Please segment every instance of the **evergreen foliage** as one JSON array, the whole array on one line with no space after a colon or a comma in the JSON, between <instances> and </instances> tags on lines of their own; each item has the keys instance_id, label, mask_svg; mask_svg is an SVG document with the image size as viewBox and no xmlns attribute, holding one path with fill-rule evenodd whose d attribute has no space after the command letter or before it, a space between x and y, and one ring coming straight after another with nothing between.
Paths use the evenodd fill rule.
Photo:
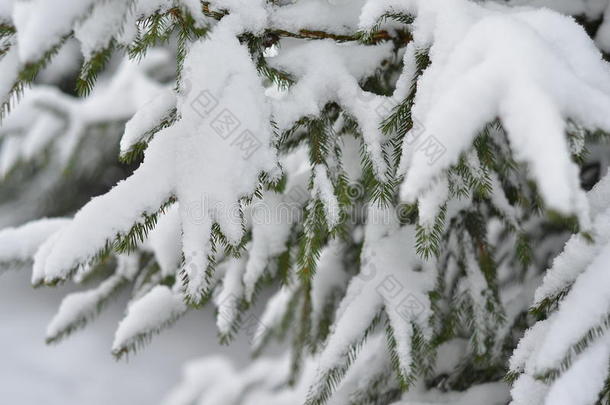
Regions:
<instances>
[{"instance_id":1,"label":"evergreen foliage","mask_svg":"<svg viewBox=\"0 0 610 405\"><path fill-rule=\"evenodd\" d=\"M254 350L253 370L225 372L234 382L198 391L191 403L227 386L238 391L226 404L330 404L485 403L546 404L583 380L582 368L596 366L606 372L575 398L573 404L609 404L610 298L602 269L610 251L610 180L595 175L590 188L585 183L586 168L607 164L605 143L610 126L610 72L579 25L554 12L516 8L510 1L497 4L460 0L444 7L441 1L333 2L324 1L130 1L125 15L109 16L104 32L108 41L95 41L81 32L110 0L99 0L86 7L35 49L20 22L5 18L0 25L0 66L3 94L0 157L1 187L9 192L24 184L38 185L48 176L52 189L60 193L67 184L79 185L78 175L111 166L103 159L88 163L86 156L99 133L123 134L119 159L115 150L99 153L122 164L118 178L126 178L86 204L76 195L59 215L75 216L55 225L39 221L0 232L0 269L32 265L34 286L102 279L98 286L67 296L47 332L47 343L59 342L91 321L119 291L131 287L129 309L116 334L111 353L118 359L135 352L187 312L209 303L216 305L219 341L227 345L240 333L247 334ZM84 54L70 96L42 84L41 73L65 47L80 41ZM558 58L574 76L555 75L550 56L525 66L516 49L536 37L534 50ZM569 83L560 91L545 83L531 91L532 108L506 101L528 85L543 79ZM308 4L323 13L348 16L351 7L362 8L358 22L317 22ZM604 51L604 25L602 13L580 21ZM468 87L484 104L459 91L472 76L469 48L481 60L480 81ZM483 42L484 28L493 23L508 30L496 46ZM580 55L565 55L572 45L559 46L565 32L590 47ZM227 111L238 128L227 134L213 124ZM271 361L265 351L277 341L287 344L285 356ZM515 63L515 83L505 83L509 73L495 69L497 61ZM564 95L578 89L592 105L574 106ZM531 137L538 131L548 144L549 157ZM262 315L252 312L258 299L270 295ZM45 210L33 209L16 222L47 215ZM253 151L241 149L249 133L259 145ZM276 366L273 376L249 377ZM552 43L549 26L562 32ZM579 309L588 313L581 322L574 318ZM541 169L560 171L541 176ZM600 91L591 90L598 78Z\"/></svg>"}]
</instances>

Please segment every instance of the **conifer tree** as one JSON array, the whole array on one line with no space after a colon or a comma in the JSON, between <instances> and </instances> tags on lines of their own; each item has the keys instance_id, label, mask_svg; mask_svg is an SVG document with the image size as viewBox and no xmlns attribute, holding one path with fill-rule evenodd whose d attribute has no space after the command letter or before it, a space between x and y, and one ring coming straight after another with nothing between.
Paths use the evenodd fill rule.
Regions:
<instances>
[{"instance_id":1,"label":"conifer tree","mask_svg":"<svg viewBox=\"0 0 610 405\"><path fill-rule=\"evenodd\" d=\"M200 359L187 365L183 381L166 397L166 404L454 404L573 405L610 404L610 289L606 266L610 259L610 189L605 141L610 128L610 5L609 1L343 0L30 0L0 4L0 141L0 210L21 225L0 230L0 270L31 268L34 287L73 281L84 289L66 296L47 330L46 342L59 342L92 320L121 290L129 290L130 302L113 338L111 353L119 359L129 355L188 312L210 304L216 308L219 342L229 345L237 334L246 334L252 346L252 365L239 371L223 358ZM269 355L269 346L283 341L284 355ZM265 296L263 313L254 313L253 306ZM53 68L61 73L49 82L44 76Z\"/></svg>"}]
</instances>

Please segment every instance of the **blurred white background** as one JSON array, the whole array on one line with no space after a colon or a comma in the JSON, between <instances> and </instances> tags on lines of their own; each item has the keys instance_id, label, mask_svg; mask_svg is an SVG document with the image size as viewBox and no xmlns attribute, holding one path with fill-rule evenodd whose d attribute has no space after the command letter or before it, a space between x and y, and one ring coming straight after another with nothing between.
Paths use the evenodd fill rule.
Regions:
<instances>
[{"instance_id":1,"label":"blurred white background","mask_svg":"<svg viewBox=\"0 0 610 405\"><path fill-rule=\"evenodd\" d=\"M191 311L171 328L154 337L151 343L127 360L116 361L110 353L113 334L126 306L126 296L111 303L96 320L57 345L47 346L44 342L46 326L57 309L63 296L73 288L62 286L53 288L44 287L34 290L29 283L30 272L9 272L0 275L0 396L3 405L109 405L158 404L179 379L182 366L188 360L210 354L226 354L238 364L244 364L248 358L246 338L240 335L230 346L220 346L216 337L216 330L211 305L199 311Z\"/></svg>"}]
</instances>

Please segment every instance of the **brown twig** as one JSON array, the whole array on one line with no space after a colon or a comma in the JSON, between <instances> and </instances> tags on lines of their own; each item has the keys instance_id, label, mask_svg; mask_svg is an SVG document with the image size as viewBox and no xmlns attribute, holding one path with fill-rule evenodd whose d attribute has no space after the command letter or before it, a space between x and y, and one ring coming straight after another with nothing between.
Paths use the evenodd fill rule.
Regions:
<instances>
[{"instance_id":1,"label":"brown twig","mask_svg":"<svg viewBox=\"0 0 610 405\"><path fill-rule=\"evenodd\" d=\"M339 42L358 41L362 38L360 33L346 34L339 34L316 30L302 29L296 32L280 29L268 28L270 29L265 30L265 35L278 38L287 37L301 39L331 39ZM225 16L229 14L228 11L224 10L215 11L210 9L209 4L204 2L202 6L204 15L217 20L221 20ZM370 38L370 42L375 43L385 40L389 40L393 38L387 31L380 31L372 34Z\"/></svg>"}]
</instances>

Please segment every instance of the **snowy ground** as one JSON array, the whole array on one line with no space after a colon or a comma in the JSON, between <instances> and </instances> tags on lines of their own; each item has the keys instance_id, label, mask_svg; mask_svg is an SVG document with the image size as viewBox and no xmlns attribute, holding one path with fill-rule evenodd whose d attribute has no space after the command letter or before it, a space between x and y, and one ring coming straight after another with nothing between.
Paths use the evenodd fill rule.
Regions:
<instances>
[{"instance_id":1,"label":"snowy ground","mask_svg":"<svg viewBox=\"0 0 610 405\"><path fill-rule=\"evenodd\" d=\"M155 338L145 349L126 361L116 362L109 352L114 331L125 307L125 298L111 304L95 322L58 345L45 346L44 337L46 325L56 310L68 287L32 289L29 284L29 274L10 272L0 276L0 396L4 405L108 405L157 404L179 379L182 364L189 359L212 353L225 353L240 363L246 361L247 353L244 343L239 340L229 347L218 346L211 310L192 312L171 328Z\"/></svg>"}]
</instances>

